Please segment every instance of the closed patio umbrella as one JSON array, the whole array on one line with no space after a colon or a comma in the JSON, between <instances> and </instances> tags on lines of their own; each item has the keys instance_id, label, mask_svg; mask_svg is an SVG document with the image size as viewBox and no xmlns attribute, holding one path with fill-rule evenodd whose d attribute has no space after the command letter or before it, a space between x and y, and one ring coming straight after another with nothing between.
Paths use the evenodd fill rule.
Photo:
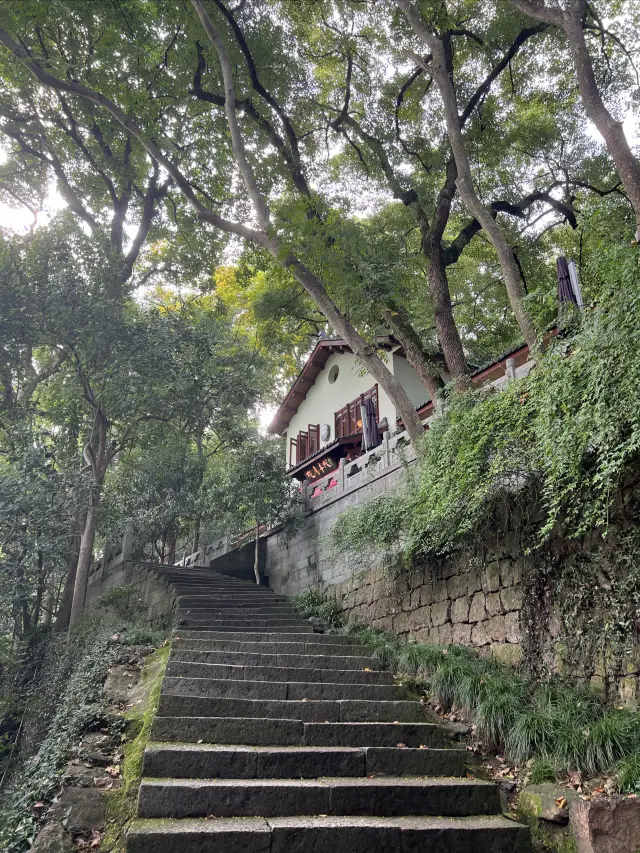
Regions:
<instances>
[{"instance_id":1,"label":"closed patio umbrella","mask_svg":"<svg viewBox=\"0 0 640 853\"><path fill-rule=\"evenodd\" d=\"M378 429L376 411L371 398L367 398L365 402L361 407L363 439L363 449L365 452L379 446L381 442Z\"/></svg>"},{"instance_id":2,"label":"closed patio umbrella","mask_svg":"<svg viewBox=\"0 0 640 853\"><path fill-rule=\"evenodd\" d=\"M571 280L567 258L560 255L557 259L558 300L559 304L571 302L572 303L578 305L578 301L574 292Z\"/></svg>"}]
</instances>

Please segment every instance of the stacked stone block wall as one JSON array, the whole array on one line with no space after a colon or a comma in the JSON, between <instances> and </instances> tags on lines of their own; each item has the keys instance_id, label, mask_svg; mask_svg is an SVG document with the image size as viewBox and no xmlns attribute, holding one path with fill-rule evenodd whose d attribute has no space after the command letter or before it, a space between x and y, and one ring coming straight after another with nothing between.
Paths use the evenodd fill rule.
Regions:
<instances>
[{"instance_id":1,"label":"stacked stone block wall","mask_svg":"<svg viewBox=\"0 0 640 853\"><path fill-rule=\"evenodd\" d=\"M503 558L488 563L483 567L475 567L463 559L421 567L389 577L379 568L357 572L351 578L326 587L326 593L340 604L347 619L361 621L379 629L392 631L410 640L442 645L457 644L473 647L513 663L521 659L520 614L523 596L522 580L523 558Z\"/></svg>"},{"instance_id":2,"label":"stacked stone block wall","mask_svg":"<svg viewBox=\"0 0 640 853\"><path fill-rule=\"evenodd\" d=\"M132 585L137 590L136 594L147 606L146 621L151 627L164 625L173 618L175 603L175 595L171 587L157 573L157 565L151 563L137 562L130 561L119 565L103 577L99 572L89 579L85 607L88 609L95 606L102 595L111 589Z\"/></svg>"}]
</instances>

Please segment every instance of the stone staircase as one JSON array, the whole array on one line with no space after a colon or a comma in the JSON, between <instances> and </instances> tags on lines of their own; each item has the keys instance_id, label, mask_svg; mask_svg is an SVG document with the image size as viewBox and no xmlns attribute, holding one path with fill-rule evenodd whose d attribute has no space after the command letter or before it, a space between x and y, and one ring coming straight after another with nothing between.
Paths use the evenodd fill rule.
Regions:
<instances>
[{"instance_id":1,"label":"stone staircase","mask_svg":"<svg viewBox=\"0 0 640 853\"><path fill-rule=\"evenodd\" d=\"M128 832L127 853L419 853L524 853L530 849L527 830L503 817L495 784L465 777L466 750L447 745L443 728L428 719L419 702L413 701L348 637L318 634L292 610L286 599L266 588L204 569L168 569L161 571L177 592L179 621L147 750L136 820Z\"/></svg>"}]
</instances>

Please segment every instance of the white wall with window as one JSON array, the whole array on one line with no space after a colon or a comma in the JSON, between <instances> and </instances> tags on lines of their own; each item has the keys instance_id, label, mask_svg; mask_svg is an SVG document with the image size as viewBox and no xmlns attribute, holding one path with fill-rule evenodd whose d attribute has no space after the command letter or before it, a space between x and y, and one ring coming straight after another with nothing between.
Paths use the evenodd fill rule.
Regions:
<instances>
[{"instance_id":1,"label":"white wall with window","mask_svg":"<svg viewBox=\"0 0 640 853\"><path fill-rule=\"evenodd\" d=\"M336 440L335 414L353 401L371 391L377 384L375 379L363 368L361 363L351 352L332 353L286 428L287 446L287 463L296 465L296 450L292 451L291 438L298 442L300 433L309 435L307 451L300 459L305 458L312 452ZM390 371L397 374L414 404L419 406L426 402L428 395L417 374L402 356L386 352L383 356ZM386 418L390 429L395 429L396 409L382 387L377 386L377 404L379 421ZM319 435L314 429L319 426Z\"/></svg>"}]
</instances>

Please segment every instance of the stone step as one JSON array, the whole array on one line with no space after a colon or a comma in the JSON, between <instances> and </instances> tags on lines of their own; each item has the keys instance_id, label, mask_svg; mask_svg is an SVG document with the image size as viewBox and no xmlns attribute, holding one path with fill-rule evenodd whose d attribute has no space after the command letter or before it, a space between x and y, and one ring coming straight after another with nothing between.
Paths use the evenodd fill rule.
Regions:
<instances>
[{"instance_id":1,"label":"stone step","mask_svg":"<svg viewBox=\"0 0 640 853\"><path fill-rule=\"evenodd\" d=\"M288 617L301 618L299 614L289 607L269 603L261 605L253 603L243 604L235 604L226 606L216 605L209 608L182 608L178 610L178 617L184 617L197 618L201 620L212 617L219 618L238 614L244 617L251 616L255 616L259 618L262 616L275 616L284 615Z\"/></svg>"},{"instance_id":2,"label":"stone step","mask_svg":"<svg viewBox=\"0 0 640 853\"><path fill-rule=\"evenodd\" d=\"M179 821L136 820L128 831L127 853L247 853L378 853L503 853L531 853L530 834L525 827L499 815L453 818L429 817L394 818L384 817L311 817L223 819L215 821L203 819L188 819Z\"/></svg>"},{"instance_id":3,"label":"stone step","mask_svg":"<svg viewBox=\"0 0 640 853\"><path fill-rule=\"evenodd\" d=\"M219 622L211 625L183 626L189 630L201 630L207 632L213 632L227 634L234 633L238 634L247 633L259 634L270 633L282 633L286 634L295 633L306 633L310 634L314 633L312 627L307 622L279 625L266 625L254 626L241 622L228 624L228 622L222 623Z\"/></svg>"},{"instance_id":4,"label":"stone step","mask_svg":"<svg viewBox=\"0 0 640 853\"><path fill-rule=\"evenodd\" d=\"M215 631L193 630L182 630L174 632L183 640L192 639L220 641L230 640L236 642L311 642L320 644L341 645L349 641L348 635L313 633L311 639L308 635L312 630L308 625L303 633L284 634L280 633L276 635L267 633L249 634L245 637L237 633L228 633Z\"/></svg>"},{"instance_id":5,"label":"stone step","mask_svg":"<svg viewBox=\"0 0 640 853\"><path fill-rule=\"evenodd\" d=\"M457 816L496 814L500 811L499 791L494 783L470 779L415 777L382 777L371 779L367 778L283 779L143 779L139 790L138 813L140 818L170 818L177 819L199 817L229 818L234 817L280 817L300 815Z\"/></svg>"},{"instance_id":6,"label":"stone step","mask_svg":"<svg viewBox=\"0 0 640 853\"><path fill-rule=\"evenodd\" d=\"M291 606L291 602L284 597L276 594L267 589L246 591L246 589L225 587L214 585L195 584L192 586L174 583L172 586L177 598L186 600L189 606L201 606L217 601L249 601L264 602L273 601Z\"/></svg>"},{"instance_id":7,"label":"stone step","mask_svg":"<svg viewBox=\"0 0 640 853\"><path fill-rule=\"evenodd\" d=\"M244 617L252 614L260 618L267 615L272 616L284 615L288 617L302 618L300 614L292 608L281 605L276 602L256 602L252 601L244 602L224 603L217 601L212 601L206 606L178 606L177 615L195 617L202 619L209 617L222 618L236 618L240 615Z\"/></svg>"},{"instance_id":8,"label":"stone step","mask_svg":"<svg viewBox=\"0 0 640 853\"><path fill-rule=\"evenodd\" d=\"M295 628L304 626L306 624L304 620L299 620L295 617L272 617L266 616L260 617L242 618L239 614L233 617L227 616L209 620L196 624L201 624L204 628L213 627L217 627L221 630L237 628L260 628L264 631L275 630L284 626Z\"/></svg>"},{"instance_id":9,"label":"stone step","mask_svg":"<svg viewBox=\"0 0 640 853\"><path fill-rule=\"evenodd\" d=\"M393 685L393 679L390 673L381 671L322 669L313 670L300 668L247 666L201 663L190 661L188 652L177 653L173 651L166 670L166 676L196 678L227 678L235 680L305 682L378 685Z\"/></svg>"},{"instance_id":10,"label":"stone step","mask_svg":"<svg viewBox=\"0 0 640 853\"><path fill-rule=\"evenodd\" d=\"M205 716L222 717L289 719L313 722L366 722L374 720L384 722L422 722L426 720L426 714L419 702L403 700L377 701L352 699L336 700L314 700L242 699L223 696L195 696L165 692L164 685L158 705L158 713L166 716L201 717Z\"/></svg>"},{"instance_id":11,"label":"stone step","mask_svg":"<svg viewBox=\"0 0 640 853\"><path fill-rule=\"evenodd\" d=\"M279 595L272 590L266 587L259 587L255 585L248 585L244 582L238 581L231 581L226 582L206 580L199 580L195 578L186 580L175 579L169 582L174 588L183 591L183 594L198 596L206 595L212 592L231 594L272 595Z\"/></svg>"},{"instance_id":12,"label":"stone step","mask_svg":"<svg viewBox=\"0 0 640 853\"><path fill-rule=\"evenodd\" d=\"M153 741L174 742L233 744L243 744L259 746L340 746L360 747L367 746L396 747L400 744L413 748L422 746L441 748L446 744L442 725L427 722L383 723L328 723L306 722L290 719L222 717L205 716L201 717L165 716L157 715L152 724L151 737Z\"/></svg>"},{"instance_id":13,"label":"stone step","mask_svg":"<svg viewBox=\"0 0 640 853\"><path fill-rule=\"evenodd\" d=\"M161 573L162 579L173 586L186 587L193 591L196 595L200 593L204 590L213 589L228 589L241 592L260 592L264 590L267 592L273 592L269 587L259 586L256 584L234 578L224 578L220 575L216 576L210 574L196 575L173 575Z\"/></svg>"},{"instance_id":14,"label":"stone step","mask_svg":"<svg viewBox=\"0 0 640 853\"><path fill-rule=\"evenodd\" d=\"M286 667L305 669L375 669L378 662L373 658L362 656L349 656L328 654L316 655L286 654L269 654L219 651L203 651L186 648L184 650L180 642L171 655L172 660L189 660L194 662L261 666Z\"/></svg>"},{"instance_id":15,"label":"stone step","mask_svg":"<svg viewBox=\"0 0 640 853\"><path fill-rule=\"evenodd\" d=\"M419 749L335 747L258 747L237 745L179 744L164 744L150 743L145 752L143 773L145 777L208 779L218 778L239 779L251 778L268 779L383 776L464 776L468 752L463 749Z\"/></svg>"},{"instance_id":16,"label":"stone step","mask_svg":"<svg viewBox=\"0 0 640 853\"><path fill-rule=\"evenodd\" d=\"M210 624L203 624L202 628L206 630L217 630L227 632L240 631L251 631L275 633L281 631L291 632L292 631L304 631L305 623L282 620L228 620L224 619ZM189 625L181 627L192 629L198 629L199 625Z\"/></svg>"},{"instance_id":17,"label":"stone step","mask_svg":"<svg viewBox=\"0 0 640 853\"><path fill-rule=\"evenodd\" d=\"M220 592L213 590L206 595L194 596L188 594L187 590L180 588L178 598L180 607L193 608L197 610L209 607L245 607L251 603L258 607L285 607L289 610L296 610L287 599L269 592L265 592L259 595L246 592ZM184 599L193 602L185 604Z\"/></svg>"},{"instance_id":18,"label":"stone step","mask_svg":"<svg viewBox=\"0 0 640 853\"><path fill-rule=\"evenodd\" d=\"M430 722L409 722L362 722L358 723L330 722L312 722L304 723L304 744L310 746L357 746L404 747L418 748L422 746L433 747L443 747L445 743L445 733L441 724Z\"/></svg>"},{"instance_id":19,"label":"stone step","mask_svg":"<svg viewBox=\"0 0 640 853\"><path fill-rule=\"evenodd\" d=\"M258 593L212 591L210 593L190 594L184 590L181 590L177 596L177 605L180 607L185 607L189 608L203 606L208 607L217 602L224 603L231 603L254 602L259 603L268 602L280 602L284 604L292 605L285 597L276 595L269 591Z\"/></svg>"},{"instance_id":20,"label":"stone step","mask_svg":"<svg viewBox=\"0 0 640 853\"><path fill-rule=\"evenodd\" d=\"M215 651L241 653L288 654L309 654L313 655L334 654L345 656L360 656L363 652L362 646L356 645L320 644L311 639L307 642L284 642L276 641L264 642L242 641L215 641L203 639L195 639L182 637L180 641L180 648L201 651Z\"/></svg>"},{"instance_id":21,"label":"stone step","mask_svg":"<svg viewBox=\"0 0 640 853\"><path fill-rule=\"evenodd\" d=\"M345 699L366 700L381 702L406 699L406 690L396 685L375 685L332 683L253 680L221 678L217 679L166 675L162 687L163 693L178 695L204 697L223 697L247 699L302 700L341 700Z\"/></svg>"},{"instance_id":22,"label":"stone step","mask_svg":"<svg viewBox=\"0 0 640 853\"><path fill-rule=\"evenodd\" d=\"M178 626L192 626L197 627L217 624L221 621L225 622L230 621L258 622L275 619L290 622L302 621L297 614L285 611L257 610L244 610L240 608L236 608L202 615L198 612L180 612L176 613Z\"/></svg>"}]
</instances>

